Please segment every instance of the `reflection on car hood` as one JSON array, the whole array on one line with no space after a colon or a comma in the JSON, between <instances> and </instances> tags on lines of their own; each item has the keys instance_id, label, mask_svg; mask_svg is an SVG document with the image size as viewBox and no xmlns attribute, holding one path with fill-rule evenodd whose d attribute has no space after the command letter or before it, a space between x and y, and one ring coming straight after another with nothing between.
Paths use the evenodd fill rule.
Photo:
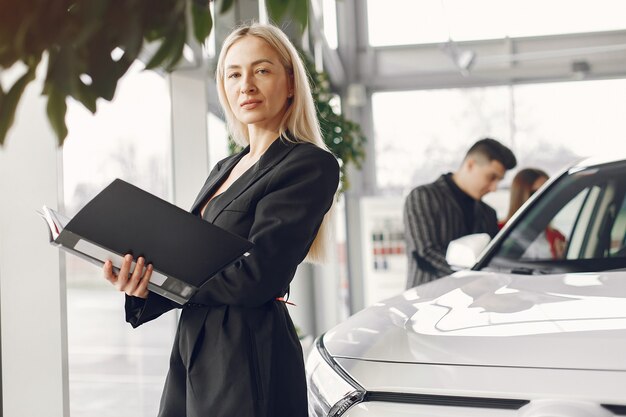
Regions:
<instances>
[{"instance_id":1,"label":"reflection on car hood","mask_svg":"<svg viewBox=\"0 0 626 417\"><path fill-rule=\"evenodd\" d=\"M331 356L396 362L560 368L567 369L626 369L626 271L616 272L527 276L484 272L466 271L411 289L400 295L362 311L328 332L324 338L324 343Z\"/></svg>"}]
</instances>

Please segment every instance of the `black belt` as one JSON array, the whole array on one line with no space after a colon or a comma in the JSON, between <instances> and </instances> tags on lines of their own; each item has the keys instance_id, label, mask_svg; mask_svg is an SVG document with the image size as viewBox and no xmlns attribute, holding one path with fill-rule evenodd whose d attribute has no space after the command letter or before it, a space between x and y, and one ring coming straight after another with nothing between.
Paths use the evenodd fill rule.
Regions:
<instances>
[{"instance_id":1,"label":"black belt","mask_svg":"<svg viewBox=\"0 0 626 417\"><path fill-rule=\"evenodd\" d=\"M204 304L198 303L188 302L183 305L183 308L192 309L199 309L209 307L209 306ZM295 304L286 300L284 297L277 297L273 299L276 301L281 302L287 304L295 306Z\"/></svg>"}]
</instances>

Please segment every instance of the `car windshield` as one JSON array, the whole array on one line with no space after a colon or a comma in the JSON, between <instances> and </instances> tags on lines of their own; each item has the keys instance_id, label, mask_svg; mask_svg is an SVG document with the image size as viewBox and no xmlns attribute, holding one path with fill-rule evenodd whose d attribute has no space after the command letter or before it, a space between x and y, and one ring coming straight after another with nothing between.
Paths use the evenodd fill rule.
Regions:
<instances>
[{"instance_id":1,"label":"car windshield","mask_svg":"<svg viewBox=\"0 0 626 417\"><path fill-rule=\"evenodd\" d=\"M626 161L581 169L572 170L555 182L534 201L505 233L482 263L478 264L476 268L526 274L537 274L571 272L591 272L626 268Z\"/></svg>"}]
</instances>

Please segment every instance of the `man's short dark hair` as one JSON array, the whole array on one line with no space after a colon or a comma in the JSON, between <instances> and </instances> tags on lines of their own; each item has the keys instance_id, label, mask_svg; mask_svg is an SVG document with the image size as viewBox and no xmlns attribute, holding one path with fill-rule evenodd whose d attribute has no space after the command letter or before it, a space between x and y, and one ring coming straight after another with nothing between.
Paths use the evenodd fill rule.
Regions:
<instances>
[{"instance_id":1,"label":"man's short dark hair","mask_svg":"<svg viewBox=\"0 0 626 417\"><path fill-rule=\"evenodd\" d=\"M485 138L476 142L467 152L466 157L471 156L481 156L485 158L490 162L495 160L501 163L505 168L507 170L513 169L517 164L516 158L511 150L496 140L491 138Z\"/></svg>"}]
</instances>

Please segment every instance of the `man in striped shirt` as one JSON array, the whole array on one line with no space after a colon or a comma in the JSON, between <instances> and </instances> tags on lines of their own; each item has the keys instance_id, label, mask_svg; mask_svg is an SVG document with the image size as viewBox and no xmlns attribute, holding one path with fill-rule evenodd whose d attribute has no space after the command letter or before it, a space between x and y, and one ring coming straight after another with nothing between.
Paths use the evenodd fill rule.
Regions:
<instances>
[{"instance_id":1,"label":"man in striped shirt","mask_svg":"<svg viewBox=\"0 0 626 417\"><path fill-rule=\"evenodd\" d=\"M476 233L488 233L492 238L498 231L496 211L481 200L484 195L495 190L507 171L515 167L517 163L514 155L511 150L494 139L486 138L478 141L469 149L459 169L455 172L442 175L433 183L420 186L412 190L405 201L404 220L409 267L407 289L428 282L453 272L445 258L447 247L451 241L466 235Z\"/></svg>"}]
</instances>

